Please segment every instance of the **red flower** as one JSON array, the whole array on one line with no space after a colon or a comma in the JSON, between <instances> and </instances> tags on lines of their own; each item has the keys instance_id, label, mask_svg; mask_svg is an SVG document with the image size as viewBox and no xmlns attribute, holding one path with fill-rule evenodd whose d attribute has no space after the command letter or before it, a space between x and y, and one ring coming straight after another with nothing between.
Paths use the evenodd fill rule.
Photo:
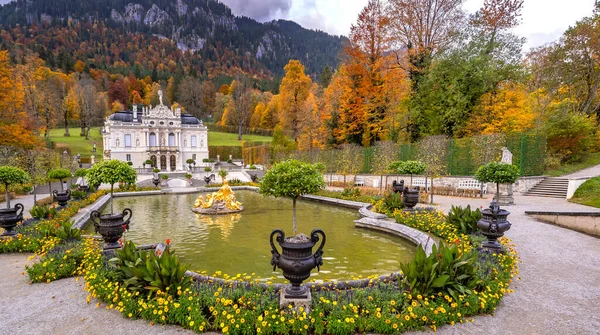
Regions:
<instances>
[{"instance_id":1,"label":"red flower","mask_svg":"<svg viewBox=\"0 0 600 335\"><path fill-rule=\"evenodd\" d=\"M171 241L170 239L166 239L166 244L169 245Z\"/></svg>"},{"instance_id":2,"label":"red flower","mask_svg":"<svg viewBox=\"0 0 600 335\"><path fill-rule=\"evenodd\" d=\"M459 244L459 239L456 239L455 243L458 244Z\"/></svg>"},{"instance_id":3,"label":"red flower","mask_svg":"<svg viewBox=\"0 0 600 335\"><path fill-rule=\"evenodd\" d=\"M122 226L124 230L128 230L128 225L127 224L123 224Z\"/></svg>"},{"instance_id":4,"label":"red flower","mask_svg":"<svg viewBox=\"0 0 600 335\"><path fill-rule=\"evenodd\" d=\"M57 222L55 225L55 228L59 228L59 224Z\"/></svg>"},{"instance_id":5,"label":"red flower","mask_svg":"<svg viewBox=\"0 0 600 335\"><path fill-rule=\"evenodd\" d=\"M121 247L123 246L123 243L121 239L118 240L118 241Z\"/></svg>"}]
</instances>

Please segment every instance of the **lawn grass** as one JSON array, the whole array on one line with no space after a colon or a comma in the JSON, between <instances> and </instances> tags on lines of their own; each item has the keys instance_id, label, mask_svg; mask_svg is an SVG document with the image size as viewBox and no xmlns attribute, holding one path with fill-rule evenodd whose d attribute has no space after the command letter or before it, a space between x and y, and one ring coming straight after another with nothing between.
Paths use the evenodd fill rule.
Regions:
<instances>
[{"instance_id":1,"label":"lawn grass","mask_svg":"<svg viewBox=\"0 0 600 335\"><path fill-rule=\"evenodd\" d=\"M96 159L101 159L103 150L103 143L100 131L100 127L95 127L90 129L90 139L86 141L85 137L79 136L80 132L80 128L68 128L71 136L67 137L64 136L64 128L56 129L51 129L49 132L50 140L55 143L59 151L61 147L70 147L72 156L79 154L83 157L88 157L92 154L93 143L96 142L97 148ZM208 138L209 146L241 146L243 142L236 139L238 134L208 131ZM263 142L267 143L271 142L272 137L256 135L244 135L242 139L246 141Z\"/></svg>"},{"instance_id":2,"label":"lawn grass","mask_svg":"<svg viewBox=\"0 0 600 335\"><path fill-rule=\"evenodd\" d=\"M556 169L548 170L544 174L553 177L557 177L573 173L584 169L590 167L600 164L600 152L595 153L590 153L585 156L582 161L577 163L564 165Z\"/></svg>"},{"instance_id":3,"label":"lawn grass","mask_svg":"<svg viewBox=\"0 0 600 335\"><path fill-rule=\"evenodd\" d=\"M237 137L238 135L233 133L229 133L209 131L208 134L208 140L209 146L242 146L242 141L238 141ZM269 143L272 141L272 137L256 135L243 135L243 141L262 142Z\"/></svg>"},{"instance_id":4,"label":"lawn grass","mask_svg":"<svg viewBox=\"0 0 600 335\"><path fill-rule=\"evenodd\" d=\"M56 129L51 129L49 132L50 140L55 143L55 144L59 151L61 147L70 147L72 156L79 154L83 157L88 157L94 154L97 160L102 160L103 144L102 136L100 132L100 127L95 127L90 129L90 135L89 140L85 140L85 136L79 136L81 128L75 127L71 127L69 129L70 137L64 137L64 128ZM93 143L96 142L97 148L96 153L92 153Z\"/></svg>"},{"instance_id":5,"label":"lawn grass","mask_svg":"<svg viewBox=\"0 0 600 335\"><path fill-rule=\"evenodd\" d=\"M581 185L577 190L574 195L570 200L572 202L595 207L600 208L600 177L595 177L588 180Z\"/></svg>"}]
</instances>

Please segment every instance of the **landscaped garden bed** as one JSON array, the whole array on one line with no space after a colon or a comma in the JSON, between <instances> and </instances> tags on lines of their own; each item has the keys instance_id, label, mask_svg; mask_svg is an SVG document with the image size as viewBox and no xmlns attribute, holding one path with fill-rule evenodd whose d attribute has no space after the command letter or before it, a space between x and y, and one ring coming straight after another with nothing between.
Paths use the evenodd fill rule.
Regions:
<instances>
[{"instance_id":1,"label":"landscaped garden bed","mask_svg":"<svg viewBox=\"0 0 600 335\"><path fill-rule=\"evenodd\" d=\"M173 253L173 247L167 242L163 252L137 250L130 241L111 261L103 254L98 240L80 237L79 233L70 229L69 220L80 208L90 204L106 192L99 191L80 201L73 202L52 217L20 226L16 237L3 239L0 243L0 252L35 252L39 260L26 268L31 282L48 282L62 278L81 275L85 280L89 303L95 298L107 304L106 308L118 310L127 318L142 318L158 324L177 324L196 331L219 331L229 334L349 334L358 332L397 333L408 330L429 328L435 330L442 325L469 321L471 316L493 312L505 293L510 292L509 285L517 271L517 255L509 240L501 238L506 254L492 254L481 252L479 246L484 239L475 234L472 221L477 218L475 211L454 211L450 219L441 212L421 212L410 214L397 209L389 213L399 223L439 236L446 243L427 256L420 250L414 261L403 266L404 276L393 281L383 282L375 280L367 287L347 290L323 289L313 292L311 311L292 307L280 309L275 286L266 288L248 274L240 274L229 278L222 283L198 282L183 274L187 268Z\"/></svg>"}]
</instances>

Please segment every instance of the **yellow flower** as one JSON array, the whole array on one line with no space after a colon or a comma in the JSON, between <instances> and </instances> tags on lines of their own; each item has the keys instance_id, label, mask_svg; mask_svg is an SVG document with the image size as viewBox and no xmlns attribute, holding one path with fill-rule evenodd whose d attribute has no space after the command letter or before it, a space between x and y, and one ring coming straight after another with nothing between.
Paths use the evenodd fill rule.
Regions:
<instances>
[{"instance_id":1,"label":"yellow flower","mask_svg":"<svg viewBox=\"0 0 600 335\"><path fill-rule=\"evenodd\" d=\"M191 321L189 324L190 327L193 327L195 323L194 321Z\"/></svg>"}]
</instances>

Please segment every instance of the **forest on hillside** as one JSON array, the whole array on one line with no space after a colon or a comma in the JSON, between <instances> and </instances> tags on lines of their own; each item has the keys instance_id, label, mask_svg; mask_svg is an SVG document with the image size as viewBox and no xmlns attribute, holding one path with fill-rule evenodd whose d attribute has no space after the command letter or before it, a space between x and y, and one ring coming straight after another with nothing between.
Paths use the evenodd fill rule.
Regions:
<instances>
[{"instance_id":1,"label":"forest on hillside","mask_svg":"<svg viewBox=\"0 0 600 335\"><path fill-rule=\"evenodd\" d=\"M226 66L214 72L229 75L229 81L218 82L191 70L194 66L189 57L177 58L178 52L167 53L169 43L144 45L144 35L111 37L121 41L123 47L98 42L77 47L82 52L54 53L52 45L76 44L67 37L82 33L65 26L60 39L48 36L37 44L44 47L36 51L24 45L30 36L41 36L37 26L15 28L19 33L3 30L1 34L5 51L0 51L0 95L9 98L0 100L0 145L36 148L48 128L78 124L84 136L91 126L100 124L109 113L129 108L133 104L155 105L159 88L166 92L165 103L179 105L187 112L239 132L241 138L248 129L270 129L276 132L276 144L299 150L339 148L347 145L368 147L380 142L411 143L433 136L456 139L495 133L535 133L547 138L546 166L581 160L586 153L598 150L600 142L599 121L600 47L600 8L578 22L554 42L522 53L523 39L510 32L520 21L523 0L486 0L483 7L473 15L466 15L459 0L424 1L420 0L370 0L352 27L339 64L335 67L324 66L318 75L311 75L302 60L292 59L286 62L281 80L268 89L258 74L241 70L227 73ZM112 55L124 58L123 53L140 61L137 70L126 63L117 72ZM116 31L106 28L92 29L99 39ZM114 68L97 66L104 62ZM434 3L438 8L422 7ZM440 15L426 15L434 10Z\"/></svg>"}]
</instances>

